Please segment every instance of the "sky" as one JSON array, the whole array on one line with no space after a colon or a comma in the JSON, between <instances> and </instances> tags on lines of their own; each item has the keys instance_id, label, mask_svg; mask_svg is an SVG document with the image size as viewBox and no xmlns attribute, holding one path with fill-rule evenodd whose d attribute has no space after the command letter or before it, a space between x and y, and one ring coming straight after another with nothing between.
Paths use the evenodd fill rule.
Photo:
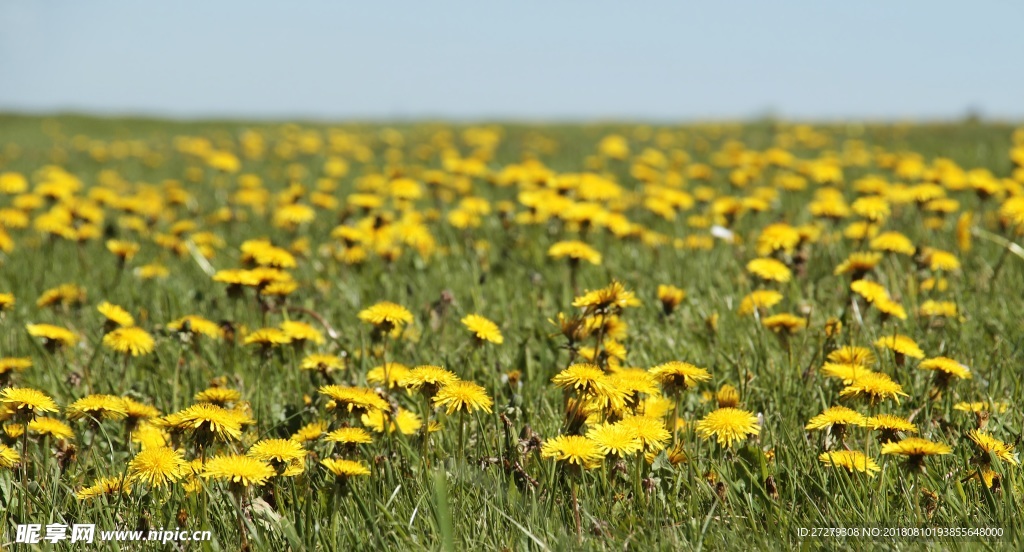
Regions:
<instances>
[{"instance_id":1,"label":"sky","mask_svg":"<svg viewBox=\"0 0 1024 552\"><path fill-rule=\"evenodd\" d=\"M972 112L994 119L1024 120L1024 2L952 2L712 1L708 2L564 0L500 2L456 0L343 2L233 0L153 2L3 0L0 11L0 111L39 112L75 111L100 114L283 119L632 120L672 121L774 117L798 119L953 119Z\"/></svg>"}]
</instances>

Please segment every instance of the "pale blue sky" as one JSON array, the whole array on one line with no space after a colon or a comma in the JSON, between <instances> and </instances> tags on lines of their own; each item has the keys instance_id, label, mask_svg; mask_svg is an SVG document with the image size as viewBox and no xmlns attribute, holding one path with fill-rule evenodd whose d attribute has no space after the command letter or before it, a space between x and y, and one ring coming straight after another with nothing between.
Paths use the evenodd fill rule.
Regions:
<instances>
[{"instance_id":1,"label":"pale blue sky","mask_svg":"<svg viewBox=\"0 0 1024 552\"><path fill-rule=\"evenodd\" d=\"M71 111L185 116L356 118L561 119L630 119L679 120L750 117L769 113L790 118L952 118L974 107L987 117L1024 119L1024 2L953 2L945 1L839 2L705 1L688 5L680 2L524 1L313 2L309 1L1 1L0 13L0 110Z\"/></svg>"}]
</instances>

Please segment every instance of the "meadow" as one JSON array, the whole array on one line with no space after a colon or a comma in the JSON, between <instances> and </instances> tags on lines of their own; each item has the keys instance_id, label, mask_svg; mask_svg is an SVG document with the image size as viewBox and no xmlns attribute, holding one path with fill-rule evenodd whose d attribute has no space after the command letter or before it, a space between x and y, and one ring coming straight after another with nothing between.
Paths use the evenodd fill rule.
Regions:
<instances>
[{"instance_id":1,"label":"meadow","mask_svg":"<svg viewBox=\"0 0 1024 552\"><path fill-rule=\"evenodd\" d=\"M208 529L213 540L162 547L210 550L532 550L853 548L1021 549L1024 481L1019 465L1024 325L1024 129L996 123L803 125L771 121L664 126L632 124L543 125L363 124L195 122L2 115L0 130L0 549L18 549L18 525L95 524L97 530ZM873 527L902 534L867 538L804 535L804 529ZM153 549L153 542L97 542L88 549ZM46 547L82 550L67 538Z\"/></svg>"}]
</instances>

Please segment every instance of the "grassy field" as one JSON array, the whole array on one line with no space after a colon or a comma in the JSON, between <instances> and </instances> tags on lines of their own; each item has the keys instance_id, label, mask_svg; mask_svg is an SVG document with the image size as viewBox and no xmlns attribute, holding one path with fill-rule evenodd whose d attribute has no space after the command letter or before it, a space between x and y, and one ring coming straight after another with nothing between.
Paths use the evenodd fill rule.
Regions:
<instances>
[{"instance_id":1,"label":"grassy field","mask_svg":"<svg viewBox=\"0 0 1024 552\"><path fill-rule=\"evenodd\" d=\"M443 549L447 550L847 548L863 546L1020 549L1024 482L1013 447L1020 440L1024 325L1024 134L995 124L807 126L767 122L660 127L620 124L564 126L341 125L44 118L0 115L0 279L0 402L0 549L14 549L18 524L96 524L96 549L151 549L153 543L99 542L100 530L208 529L213 539L184 548L219 550ZM803 538L801 528L911 528L933 538ZM1003 536L937 537L954 528L997 528ZM494 322L496 329L465 318L473 313ZM54 549L82 549L65 539Z\"/></svg>"}]
</instances>

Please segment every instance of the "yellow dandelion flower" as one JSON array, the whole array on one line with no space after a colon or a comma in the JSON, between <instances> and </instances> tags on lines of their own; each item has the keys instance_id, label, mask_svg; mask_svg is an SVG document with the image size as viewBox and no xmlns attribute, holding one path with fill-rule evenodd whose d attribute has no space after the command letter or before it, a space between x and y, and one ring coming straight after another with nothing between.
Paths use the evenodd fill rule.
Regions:
<instances>
[{"instance_id":1,"label":"yellow dandelion flower","mask_svg":"<svg viewBox=\"0 0 1024 552\"><path fill-rule=\"evenodd\" d=\"M322 465L335 476L340 479L346 479L358 476L367 476L371 474L370 470L364 465L356 461L341 459L328 458L321 461Z\"/></svg>"},{"instance_id":2,"label":"yellow dandelion flower","mask_svg":"<svg viewBox=\"0 0 1024 552\"><path fill-rule=\"evenodd\" d=\"M74 433L70 426L61 421L54 418L42 417L36 417L27 424L26 428L29 433L40 435L48 435L58 439L69 440L74 438Z\"/></svg>"},{"instance_id":3,"label":"yellow dandelion flower","mask_svg":"<svg viewBox=\"0 0 1024 552\"><path fill-rule=\"evenodd\" d=\"M139 244L129 241L112 239L106 242L106 246L107 250L119 258L123 261L130 261L138 252L140 248Z\"/></svg>"},{"instance_id":4,"label":"yellow dandelion flower","mask_svg":"<svg viewBox=\"0 0 1024 552\"><path fill-rule=\"evenodd\" d=\"M137 401L127 397L121 397L126 414L130 421L136 422L156 418L161 416L161 412L154 407Z\"/></svg>"},{"instance_id":5,"label":"yellow dandelion flower","mask_svg":"<svg viewBox=\"0 0 1024 552\"><path fill-rule=\"evenodd\" d=\"M106 477L97 480L91 486L83 488L75 493L76 499L81 501L94 499L106 496L129 495L131 491L130 482L128 479L118 476Z\"/></svg>"},{"instance_id":6,"label":"yellow dandelion flower","mask_svg":"<svg viewBox=\"0 0 1024 552\"><path fill-rule=\"evenodd\" d=\"M223 332L219 325L209 320L197 315L188 315L175 320L167 324L168 328L177 332L189 334L200 334L215 339L221 339L223 336Z\"/></svg>"},{"instance_id":7,"label":"yellow dandelion flower","mask_svg":"<svg viewBox=\"0 0 1024 552\"><path fill-rule=\"evenodd\" d=\"M255 344L264 347L272 347L284 344L288 344L292 341L291 337L283 331L277 328L261 328L245 336L243 341L245 345Z\"/></svg>"},{"instance_id":8,"label":"yellow dandelion flower","mask_svg":"<svg viewBox=\"0 0 1024 552\"><path fill-rule=\"evenodd\" d=\"M616 315L606 314L592 315L584 316L583 321L586 337L601 332L607 339L623 339L627 336L628 330L628 325L622 318Z\"/></svg>"},{"instance_id":9,"label":"yellow dandelion flower","mask_svg":"<svg viewBox=\"0 0 1024 552\"><path fill-rule=\"evenodd\" d=\"M21 424L15 424L11 423L2 426L3 435L6 436L8 441L12 442L20 438L25 432L25 425Z\"/></svg>"},{"instance_id":10,"label":"yellow dandelion flower","mask_svg":"<svg viewBox=\"0 0 1024 552\"><path fill-rule=\"evenodd\" d=\"M685 451L683 444L679 442L671 449L667 451L667 458L670 463L675 466L681 463L688 462L689 459ZM653 457L648 461L653 462Z\"/></svg>"},{"instance_id":11,"label":"yellow dandelion flower","mask_svg":"<svg viewBox=\"0 0 1024 552\"><path fill-rule=\"evenodd\" d=\"M128 414L124 400L120 397L109 395L91 395L79 399L67 406L66 415L69 420L77 420L85 418L92 418L106 420L118 420L126 418Z\"/></svg>"},{"instance_id":12,"label":"yellow dandelion flower","mask_svg":"<svg viewBox=\"0 0 1024 552\"><path fill-rule=\"evenodd\" d=\"M582 308L587 313L601 313L618 312L625 308L640 305L640 301L635 296L633 292L629 291L618 281L614 281L604 288L587 292L582 296L575 298L572 304L573 307Z\"/></svg>"},{"instance_id":13,"label":"yellow dandelion flower","mask_svg":"<svg viewBox=\"0 0 1024 552\"><path fill-rule=\"evenodd\" d=\"M808 322L805 318L794 315L790 313L782 313L762 319L762 325L775 333L794 334L806 328Z\"/></svg>"},{"instance_id":14,"label":"yellow dandelion flower","mask_svg":"<svg viewBox=\"0 0 1024 552\"><path fill-rule=\"evenodd\" d=\"M908 457L908 465L912 470L915 469L923 470L923 461L925 457L932 456L950 454L952 451L950 447L944 444L917 437L908 437L898 442L890 442L882 445L881 452L884 455L899 455Z\"/></svg>"},{"instance_id":15,"label":"yellow dandelion flower","mask_svg":"<svg viewBox=\"0 0 1024 552\"><path fill-rule=\"evenodd\" d=\"M924 292L938 291L943 292L948 289L948 280L945 278L928 277L920 282L920 290Z\"/></svg>"},{"instance_id":16,"label":"yellow dandelion flower","mask_svg":"<svg viewBox=\"0 0 1024 552\"><path fill-rule=\"evenodd\" d=\"M365 248L357 246L343 248L335 253L335 258L339 261L347 265L358 265L366 261L368 254Z\"/></svg>"},{"instance_id":17,"label":"yellow dandelion flower","mask_svg":"<svg viewBox=\"0 0 1024 552\"><path fill-rule=\"evenodd\" d=\"M739 315L748 315L753 314L755 310L769 309L782 301L783 295L777 291L771 290L757 290L744 297L739 306L738 311Z\"/></svg>"},{"instance_id":18,"label":"yellow dandelion flower","mask_svg":"<svg viewBox=\"0 0 1024 552\"><path fill-rule=\"evenodd\" d=\"M672 361L660 364L651 368L650 373L663 385L668 389L673 390L682 390L694 387L700 382L711 380L711 375L707 370L682 361Z\"/></svg>"},{"instance_id":19,"label":"yellow dandelion flower","mask_svg":"<svg viewBox=\"0 0 1024 552\"><path fill-rule=\"evenodd\" d=\"M819 455L819 461L828 466L839 468L843 468L852 473L854 471L865 473L869 476L873 477L876 472L880 471L880 468L876 462L862 452L849 450L825 452Z\"/></svg>"},{"instance_id":20,"label":"yellow dandelion flower","mask_svg":"<svg viewBox=\"0 0 1024 552\"><path fill-rule=\"evenodd\" d=\"M974 474L967 479L968 480L972 479L979 480L987 487L991 489L995 485L1000 481L1000 475L990 468L983 467L975 472Z\"/></svg>"},{"instance_id":21,"label":"yellow dandelion flower","mask_svg":"<svg viewBox=\"0 0 1024 552\"><path fill-rule=\"evenodd\" d=\"M216 438L223 441L238 440L242 433L242 421L238 413L213 404L205 403L200 403L164 417L162 422L167 426L179 430L193 432L201 441L210 438Z\"/></svg>"},{"instance_id":22,"label":"yellow dandelion flower","mask_svg":"<svg viewBox=\"0 0 1024 552\"><path fill-rule=\"evenodd\" d=\"M196 393L194 397L195 401L201 403L208 403L223 406L241 401L241 393L233 389L222 387L212 387Z\"/></svg>"},{"instance_id":23,"label":"yellow dandelion flower","mask_svg":"<svg viewBox=\"0 0 1024 552\"><path fill-rule=\"evenodd\" d=\"M867 273L872 270L878 265L882 258L882 254L875 252L855 252L850 254L847 258L835 268L834 275L851 274L853 280L859 280Z\"/></svg>"},{"instance_id":24,"label":"yellow dandelion flower","mask_svg":"<svg viewBox=\"0 0 1024 552\"><path fill-rule=\"evenodd\" d=\"M337 355L323 354L314 353L304 357L300 364L300 369L304 370L319 371L325 373L329 373L345 369L346 365L345 359Z\"/></svg>"},{"instance_id":25,"label":"yellow dandelion flower","mask_svg":"<svg viewBox=\"0 0 1024 552\"><path fill-rule=\"evenodd\" d=\"M646 453L658 452L666 448L672 437L664 421L663 416L653 417L655 407L645 411L645 416L626 416L615 424L627 427L640 440ZM670 410L671 406L666 412Z\"/></svg>"},{"instance_id":26,"label":"yellow dandelion flower","mask_svg":"<svg viewBox=\"0 0 1024 552\"><path fill-rule=\"evenodd\" d=\"M859 365L865 367L874 364L877 360L873 352L869 349L865 347L853 346L843 346L828 354L827 359L832 362L838 363Z\"/></svg>"},{"instance_id":27,"label":"yellow dandelion flower","mask_svg":"<svg viewBox=\"0 0 1024 552\"><path fill-rule=\"evenodd\" d=\"M886 300L890 298L889 293L884 286L872 281L860 279L853 281L850 285L850 289L870 303L874 303Z\"/></svg>"},{"instance_id":28,"label":"yellow dandelion flower","mask_svg":"<svg viewBox=\"0 0 1024 552\"><path fill-rule=\"evenodd\" d=\"M763 228L757 240L756 249L757 254L762 257L766 257L776 251L783 251L788 253L792 253L800 242L801 238L800 233L797 229L786 223L774 223Z\"/></svg>"},{"instance_id":29,"label":"yellow dandelion flower","mask_svg":"<svg viewBox=\"0 0 1024 552\"><path fill-rule=\"evenodd\" d=\"M200 475L207 479L224 480L236 485L244 487L264 485L276 472L268 463L248 456L235 454L217 455L207 460Z\"/></svg>"},{"instance_id":30,"label":"yellow dandelion flower","mask_svg":"<svg viewBox=\"0 0 1024 552\"><path fill-rule=\"evenodd\" d=\"M460 379L454 373L438 366L428 365L414 367L398 384L412 390L421 390L429 397L433 397L436 392L440 387L451 383Z\"/></svg>"},{"instance_id":31,"label":"yellow dandelion flower","mask_svg":"<svg viewBox=\"0 0 1024 552\"><path fill-rule=\"evenodd\" d=\"M559 259L568 257L571 261L578 262L582 260L594 265L600 265L602 261L602 257L600 253L584 242L576 240L570 241L561 241L554 244L548 249L547 255L552 258Z\"/></svg>"},{"instance_id":32,"label":"yellow dandelion flower","mask_svg":"<svg viewBox=\"0 0 1024 552\"><path fill-rule=\"evenodd\" d=\"M327 385L319 388L319 393L327 396L338 403L346 405L348 412L365 412L372 409L383 410L390 410L390 405L383 399L370 389L355 387L349 387L337 385Z\"/></svg>"},{"instance_id":33,"label":"yellow dandelion flower","mask_svg":"<svg viewBox=\"0 0 1024 552\"><path fill-rule=\"evenodd\" d=\"M0 444L0 468L13 469L20 461L20 454L15 450L5 445Z\"/></svg>"},{"instance_id":34,"label":"yellow dandelion flower","mask_svg":"<svg viewBox=\"0 0 1024 552\"><path fill-rule=\"evenodd\" d=\"M850 216L850 207L843 198L843 194L838 189L830 188L822 188L818 190L817 198L806 207L815 216L821 218L829 218L837 220Z\"/></svg>"},{"instance_id":35,"label":"yellow dandelion flower","mask_svg":"<svg viewBox=\"0 0 1024 552\"><path fill-rule=\"evenodd\" d=\"M168 269L162 265L158 264L149 264L138 267L135 271L136 275L143 280L160 279L167 278L170 273Z\"/></svg>"},{"instance_id":36,"label":"yellow dandelion flower","mask_svg":"<svg viewBox=\"0 0 1024 552\"><path fill-rule=\"evenodd\" d=\"M584 436L571 435L567 436L558 436L544 441L541 448L541 456L545 458L551 458L557 461L582 468L589 469L597 467L604 455L598 443Z\"/></svg>"},{"instance_id":37,"label":"yellow dandelion flower","mask_svg":"<svg viewBox=\"0 0 1024 552\"><path fill-rule=\"evenodd\" d=\"M502 344L504 339L497 325L490 320L482 316L475 314L469 314L460 321L468 330L474 334L477 340L490 342L496 344Z\"/></svg>"},{"instance_id":38,"label":"yellow dandelion flower","mask_svg":"<svg viewBox=\"0 0 1024 552\"><path fill-rule=\"evenodd\" d=\"M392 302L383 301L373 305L359 312L357 317L361 320L381 329L386 332L396 327L400 327L406 324L412 323L414 319L412 313L402 306Z\"/></svg>"},{"instance_id":39,"label":"yellow dandelion flower","mask_svg":"<svg viewBox=\"0 0 1024 552\"><path fill-rule=\"evenodd\" d=\"M949 252L932 248L924 248L922 251L922 260L932 272L953 272L959 270L961 265L960 262L954 254Z\"/></svg>"},{"instance_id":40,"label":"yellow dandelion flower","mask_svg":"<svg viewBox=\"0 0 1024 552\"><path fill-rule=\"evenodd\" d=\"M851 208L855 214L873 222L882 222L891 214L889 202L886 198L879 196L864 196L857 199L851 204Z\"/></svg>"},{"instance_id":41,"label":"yellow dandelion flower","mask_svg":"<svg viewBox=\"0 0 1024 552\"><path fill-rule=\"evenodd\" d=\"M394 415L387 415L384 411L378 410L371 410L361 415L360 420L365 426L371 428L374 432L383 433L386 427L388 433L392 433L396 430L405 435L411 435L416 433L422 426L422 420L417 414L400 407Z\"/></svg>"},{"instance_id":42,"label":"yellow dandelion flower","mask_svg":"<svg viewBox=\"0 0 1024 552\"><path fill-rule=\"evenodd\" d=\"M133 326L134 327L122 327L114 330L104 336L102 341L105 346L117 352L135 357L148 354L154 349L155 343L151 335L144 330Z\"/></svg>"},{"instance_id":43,"label":"yellow dandelion flower","mask_svg":"<svg viewBox=\"0 0 1024 552\"><path fill-rule=\"evenodd\" d=\"M205 153L205 162L212 168L227 173L235 173L239 171L241 167L241 162L238 157L230 152L213 150Z\"/></svg>"},{"instance_id":44,"label":"yellow dandelion flower","mask_svg":"<svg viewBox=\"0 0 1024 552\"><path fill-rule=\"evenodd\" d=\"M961 213L957 220L955 230L956 242L961 251L968 252L972 249L972 235L971 230L974 220L974 213L969 211Z\"/></svg>"},{"instance_id":45,"label":"yellow dandelion flower","mask_svg":"<svg viewBox=\"0 0 1024 552\"><path fill-rule=\"evenodd\" d=\"M892 398L898 405L900 396L910 396L903 391L902 386L883 373L873 372L867 372L856 377L839 393L841 398L867 398L873 404L880 400Z\"/></svg>"},{"instance_id":46,"label":"yellow dandelion flower","mask_svg":"<svg viewBox=\"0 0 1024 552\"><path fill-rule=\"evenodd\" d=\"M260 266L266 266L284 269L295 268L297 263L293 255L286 250L272 245L268 240L262 239L244 241L240 247L242 254L241 259L243 263L254 263Z\"/></svg>"},{"instance_id":47,"label":"yellow dandelion flower","mask_svg":"<svg viewBox=\"0 0 1024 552\"><path fill-rule=\"evenodd\" d=\"M1008 197L1001 206L998 213L1000 218L1004 225L1010 228L1019 227L1024 227L1024 197L1019 196Z\"/></svg>"},{"instance_id":48,"label":"yellow dandelion flower","mask_svg":"<svg viewBox=\"0 0 1024 552\"><path fill-rule=\"evenodd\" d=\"M326 433L325 440L345 445L362 444L372 443L372 436L364 429L355 427L345 427Z\"/></svg>"},{"instance_id":49,"label":"yellow dandelion flower","mask_svg":"<svg viewBox=\"0 0 1024 552\"><path fill-rule=\"evenodd\" d=\"M229 291L231 286L256 286L260 284L260 280L254 272L241 269L226 269L216 272L212 277L213 281L229 284Z\"/></svg>"},{"instance_id":50,"label":"yellow dandelion flower","mask_svg":"<svg viewBox=\"0 0 1024 552\"><path fill-rule=\"evenodd\" d=\"M25 193L28 189L29 183L25 176L16 172L5 172L0 174L0 192L10 195Z\"/></svg>"},{"instance_id":51,"label":"yellow dandelion flower","mask_svg":"<svg viewBox=\"0 0 1024 552\"><path fill-rule=\"evenodd\" d=\"M967 437L976 444L983 453L992 455L1001 460L1016 466L1020 464L1014 452L1014 445L1006 443L981 430L975 429L968 432ZM983 458L981 463L987 463L987 459Z\"/></svg>"},{"instance_id":52,"label":"yellow dandelion flower","mask_svg":"<svg viewBox=\"0 0 1024 552\"><path fill-rule=\"evenodd\" d=\"M611 386L604 371L596 365L587 363L578 363L572 365L555 375L551 380L556 386L566 390L573 390L582 395L589 394L594 394Z\"/></svg>"},{"instance_id":53,"label":"yellow dandelion flower","mask_svg":"<svg viewBox=\"0 0 1024 552\"><path fill-rule=\"evenodd\" d=\"M58 408L54 400L42 392L34 389L28 388L6 387L0 394L0 403L20 413L24 413L31 416L42 413L51 412L57 412Z\"/></svg>"},{"instance_id":54,"label":"yellow dandelion flower","mask_svg":"<svg viewBox=\"0 0 1024 552\"><path fill-rule=\"evenodd\" d=\"M304 342L306 341L318 344L323 344L325 340L321 332L309 324L297 321L285 321L280 324L280 328L283 333L290 338L291 342Z\"/></svg>"},{"instance_id":55,"label":"yellow dandelion flower","mask_svg":"<svg viewBox=\"0 0 1024 552\"><path fill-rule=\"evenodd\" d=\"M748 435L757 435L760 431L757 417L751 412L735 408L720 408L710 413L697 423L696 428L697 433L704 439L715 438L720 445L731 447L734 442L741 441Z\"/></svg>"},{"instance_id":56,"label":"yellow dandelion flower","mask_svg":"<svg viewBox=\"0 0 1024 552\"><path fill-rule=\"evenodd\" d=\"M891 350L898 355L902 355L913 358L922 359L926 356L924 353L912 338L903 335L895 334L890 336L884 336L877 339L874 343L875 347L886 348Z\"/></svg>"},{"instance_id":57,"label":"yellow dandelion flower","mask_svg":"<svg viewBox=\"0 0 1024 552\"><path fill-rule=\"evenodd\" d=\"M1006 411L1008 407L1008 404L1004 402L997 402L992 405L987 402L959 402L953 405L954 410L977 413L992 410L1002 413Z\"/></svg>"},{"instance_id":58,"label":"yellow dandelion flower","mask_svg":"<svg viewBox=\"0 0 1024 552\"><path fill-rule=\"evenodd\" d=\"M387 194L392 197L404 200L415 200L421 198L423 193L422 187L419 182L410 178L397 178L389 182L386 188Z\"/></svg>"},{"instance_id":59,"label":"yellow dandelion flower","mask_svg":"<svg viewBox=\"0 0 1024 552\"><path fill-rule=\"evenodd\" d=\"M918 315L921 317L947 317L952 318L958 316L958 308L956 303L951 301L946 301L926 300L918 307Z\"/></svg>"},{"instance_id":60,"label":"yellow dandelion flower","mask_svg":"<svg viewBox=\"0 0 1024 552\"><path fill-rule=\"evenodd\" d=\"M184 482L181 486L185 493L190 496L203 490L203 482L200 478L203 472L204 463L202 458L199 458L187 463L186 468L188 474Z\"/></svg>"},{"instance_id":61,"label":"yellow dandelion flower","mask_svg":"<svg viewBox=\"0 0 1024 552\"><path fill-rule=\"evenodd\" d=\"M485 388L473 382L459 380L442 386L432 400L435 405L446 407L446 412L450 415L456 411L462 411L470 413L475 410L482 410L488 413L492 413L493 400L488 396Z\"/></svg>"},{"instance_id":62,"label":"yellow dandelion flower","mask_svg":"<svg viewBox=\"0 0 1024 552\"><path fill-rule=\"evenodd\" d=\"M188 473L188 465L181 451L168 447L150 447L137 454L128 464L128 478L133 481L141 481L152 487L162 487L178 480Z\"/></svg>"},{"instance_id":63,"label":"yellow dandelion flower","mask_svg":"<svg viewBox=\"0 0 1024 552\"><path fill-rule=\"evenodd\" d=\"M602 410L606 410L619 416L623 414L626 407L626 402L628 398L626 390L621 389L614 385L614 380L607 378L604 381L607 385L601 385L593 388L592 392L582 395L581 400L587 403L589 407L593 408L594 413Z\"/></svg>"},{"instance_id":64,"label":"yellow dandelion flower","mask_svg":"<svg viewBox=\"0 0 1024 552\"><path fill-rule=\"evenodd\" d=\"M625 368L619 367L614 369L611 373L607 375L607 382L613 387L621 391L631 398L630 403L638 394L651 395L659 395L660 391L657 386L657 380L650 372L642 368Z\"/></svg>"},{"instance_id":65,"label":"yellow dandelion flower","mask_svg":"<svg viewBox=\"0 0 1024 552\"><path fill-rule=\"evenodd\" d=\"M383 205L384 199L377 195L366 193L355 193L349 195L346 200L349 205L368 211L380 208Z\"/></svg>"},{"instance_id":66,"label":"yellow dandelion flower","mask_svg":"<svg viewBox=\"0 0 1024 552\"><path fill-rule=\"evenodd\" d=\"M259 288L264 291L270 285L281 283L293 283L293 277L286 271L271 267L257 267L253 269L237 271L236 282L226 282L235 285L239 285ZM217 279L216 273L213 279Z\"/></svg>"},{"instance_id":67,"label":"yellow dandelion flower","mask_svg":"<svg viewBox=\"0 0 1024 552\"><path fill-rule=\"evenodd\" d=\"M285 281L280 281L269 283L259 291L260 295L265 296L277 296L281 297L289 295L298 289L299 286L297 282L290 280Z\"/></svg>"},{"instance_id":68,"label":"yellow dandelion flower","mask_svg":"<svg viewBox=\"0 0 1024 552\"><path fill-rule=\"evenodd\" d=\"M728 384L724 384L719 389L715 396L716 401L719 408L738 407L740 400L739 390L735 387Z\"/></svg>"},{"instance_id":69,"label":"yellow dandelion flower","mask_svg":"<svg viewBox=\"0 0 1024 552\"><path fill-rule=\"evenodd\" d=\"M772 258L759 258L754 259L747 263L746 267L747 271L761 279L767 281L774 281L782 283L789 282L792 277L792 272L784 263Z\"/></svg>"},{"instance_id":70,"label":"yellow dandelion flower","mask_svg":"<svg viewBox=\"0 0 1024 552\"><path fill-rule=\"evenodd\" d=\"M78 340L77 334L63 327L47 324L28 324L26 327L30 336L43 338L48 344L70 346L74 345Z\"/></svg>"},{"instance_id":71,"label":"yellow dandelion flower","mask_svg":"<svg viewBox=\"0 0 1024 552\"><path fill-rule=\"evenodd\" d=\"M37 306L41 308L51 306L58 306L71 307L83 304L86 300L86 291L83 287L73 284L64 284L57 287L45 290L37 300Z\"/></svg>"},{"instance_id":72,"label":"yellow dandelion flower","mask_svg":"<svg viewBox=\"0 0 1024 552\"><path fill-rule=\"evenodd\" d=\"M883 413L867 418L867 427L874 431L879 431L883 433L882 442L894 441L896 433L917 433L918 429L916 425L906 419L896 415ZM893 438L886 438L887 435Z\"/></svg>"},{"instance_id":73,"label":"yellow dandelion flower","mask_svg":"<svg viewBox=\"0 0 1024 552\"><path fill-rule=\"evenodd\" d=\"M236 420L240 427L255 425L256 421L252 416L252 409L250 404L245 401L240 401L229 409L226 411Z\"/></svg>"},{"instance_id":74,"label":"yellow dandelion flower","mask_svg":"<svg viewBox=\"0 0 1024 552\"><path fill-rule=\"evenodd\" d=\"M139 424L137 428L132 432L132 442L139 444L141 449L144 450L151 448L167 446L170 442L170 436L162 429L151 423L146 422Z\"/></svg>"},{"instance_id":75,"label":"yellow dandelion flower","mask_svg":"<svg viewBox=\"0 0 1024 552\"><path fill-rule=\"evenodd\" d=\"M306 451L299 442L288 439L263 439L252 445L246 454L254 458L270 463L280 473L284 472L288 467L297 462L305 459Z\"/></svg>"},{"instance_id":76,"label":"yellow dandelion flower","mask_svg":"<svg viewBox=\"0 0 1024 552\"><path fill-rule=\"evenodd\" d=\"M961 379L971 379L972 374L969 368L955 360L947 357L935 357L924 360L919 364L919 368L933 371L945 378L954 377Z\"/></svg>"},{"instance_id":77,"label":"yellow dandelion flower","mask_svg":"<svg viewBox=\"0 0 1024 552\"><path fill-rule=\"evenodd\" d=\"M875 307L882 313L886 315L895 317L904 320L907 318L907 313L901 304L889 298L884 298L875 302Z\"/></svg>"},{"instance_id":78,"label":"yellow dandelion flower","mask_svg":"<svg viewBox=\"0 0 1024 552\"><path fill-rule=\"evenodd\" d=\"M628 426L617 424L598 424L588 430L586 437L595 443L602 454L623 457L639 452L643 448L643 444L637 436L635 431Z\"/></svg>"},{"instance_id":79,"label":"yellow dandelion flower","mask_svg":"<svg viewBox=\"0 0 1024 552\"><path fill-rule=\"evenodd\" d=\"M118 326L127 327L134 326L135 321L133 316L120 306L105 301L97 306L97 310L109 321Z\"/></svg>"},{"instance_id":80,"label":"yellow dandelion flower","mask_svg":"<svg viewBox=\"0 0 1024 552\"><path fill-rule=\"evenodd\" d=\"M833 406L809 420L804 429L809 430L813 430L826 429L836 425L846 426L847 425L863 427L867 425L867 418L863 415L849 408L841 406Z\"/></svg>"},{"instance_id":81,"label":"yellow dandelion flower","mask_svg":"<svg viewBox=\"0 0 1024 552\"><path fill-rule=\"evenodd\" d=\"M4 357L0 359L0 377L10 372L19 372L31 367L32 365L32 360L27 357Z\"/></svg>"},{"instance_id":82,"label":"yellow dandelion flower","mask_svg":"<svg viewBox=\"0 0 1024 552\"><path fill-rule=\"evenodd\" d=\"M675 286L662 284L657 287L657 296L662 305L662 309L666 316L671 314L686 297L686 291Z\"/></svg>"},{"instance_id":83,"label":"yellow dandelion flower","mask_svg":"<svg viewBox=\"0 0 1024 552\"><path fill-rule=\"evenodd\" d=\"M404 380L410 374L411 370L406 366L402 364L393 362L389 362L384 365L375 367L367 372L366 379L368 384L379 385L385 385L389 388L393 388L400 385L400 382Z\"/></svg>"},{"instance_id":84,"label":"yellow dandelion flower","mask_svg":"<svg viewBox=\"0 0 1024 552\"><path fill-rule=\"evenodd\" d=\"M843 325L842 321L835 317L829 317L824 324L824 333L827 339L832 339L837 338L843 329Z\"/></svg>"},{"instance_id":85,"label":"yellow dandelion flower","mask_svg":"<svg viewBox=\"0 0 1024 552\"><path fill-rule=\"evenodd\" d=\"M629 154L629 144L626 138L617 134L611 134L602 138L598 145L598 150L603 156L619 160L625 160Z\"/></svg>"},{"instance_id":86,"label":"yellow dandelion flower","mask_svg":"<svg viewBox=\"0 0 1024 552\"><path fill-rule=\"evenodd\" d=\"M315 441L325 434L329 428L329 423L322 421L315 421L304 426L295 432L289 439L302 443L305 443Z\"/></svg>"},{"instance_id":87,"label":"yellow dandelion flower","mask_svg":"<svg viewBox=\"0 0 1024 552\"><path fill-rule=\"evenodd\" d=\"M316 211L308 205L300 203L295 203L278 207L275 211L273 217L273 223L275 227L287 229L294 229L298 226L311 222L316 218Z\"/></svg>"},{"instance_id":88,"label":"yellow dandelion flower","mask_svg":"<svg viewBox=\"0 0 1024 552\"><path fill-rule=\"evenodd\" d=\"M871 240L870 244L870 248L877 251L884 251L908 255L912 255L916 252L916 248L911 240L899 232L891 231L880 234Z\"/></svg>"}]
</instances>

